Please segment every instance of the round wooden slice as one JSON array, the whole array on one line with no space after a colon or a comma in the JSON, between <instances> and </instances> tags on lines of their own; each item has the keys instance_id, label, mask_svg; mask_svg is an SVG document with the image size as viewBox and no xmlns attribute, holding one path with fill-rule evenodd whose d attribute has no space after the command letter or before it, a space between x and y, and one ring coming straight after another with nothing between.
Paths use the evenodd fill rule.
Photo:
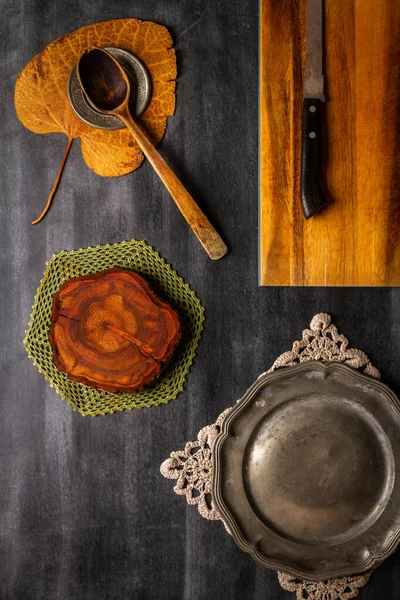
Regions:
<instances>
[{"instance_id":1,"label":"round wooden slice","mask_svg":"<svg viewBox=\"0 0 400 600\"><path fill-rule=\"evenodd\" d=\"M172 354L180 338L180 324L177 316L171 307L156 296L143 278L136 273L119 268L112 269L70 280L63 284L53 300L49 338L53 351L53 360L58 369L66 373L68 378L89 386L113 392L133 392L141 389L159 375L162 366Z\"/></svg>"}]
</instances>

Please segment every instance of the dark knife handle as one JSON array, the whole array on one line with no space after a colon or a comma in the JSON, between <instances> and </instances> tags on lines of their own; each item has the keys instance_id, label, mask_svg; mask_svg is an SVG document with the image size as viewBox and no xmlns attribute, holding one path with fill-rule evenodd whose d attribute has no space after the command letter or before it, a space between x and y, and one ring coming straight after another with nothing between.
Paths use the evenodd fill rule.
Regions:
<instances>
[{"instance_id":1,"label":"dark knife handle","mask_svg":"<svg viewBox=\"0 0 400 600\"><path fill-rule=\"evenodd\" d=\"M325 207L328 203L321 191L320 186L322 148L321 133L321 100L306 98L303 104L302 136L301 177L301 203L305 219L309 219L318 211Z\"/></svg>"}]
</instances>

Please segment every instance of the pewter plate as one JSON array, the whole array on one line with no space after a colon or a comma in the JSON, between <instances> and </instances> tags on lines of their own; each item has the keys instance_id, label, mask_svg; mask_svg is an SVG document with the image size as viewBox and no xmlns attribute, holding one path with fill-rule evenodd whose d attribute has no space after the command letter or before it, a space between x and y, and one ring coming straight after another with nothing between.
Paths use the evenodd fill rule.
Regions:
<instances>
[{"instance_id":1,"label":"pewter plate","mask_svg":"<svg viewBox=\"0 0 400 600\"><path fill-rule=\"evenodd\" d=\"M335 363L325 364L311 361L298 366L287 368L260 377L225 418L214 448L213 496L216 505L238 545L264 566L290 573L299 578L313 581L359 573L375 567L394 551L400 539L400 478L395 476L400 468L400 404L398 398L387 386L348 367Z\"/></svg>"},{"instance_id":2,"label":"pewter plate","mask_svg":"<svg viewBox=\"0 0 400 600\"><path fill-rule=\"evenodd\" d=\"M135 55L131 52L121 48L115 47L103 47L116 58L124 68L129 78L131 91L129 104L131 112L135 119L139 119L142 116L149 104L151 97L152 88L150 75L144 63ZM114 130L121 129L125 126L118 117L105 114L97 110L87 100L82 91L76 72L76 66L74 66L68 79L67 90L69 101L76 114L85 122L97 128L103 129Z\"/></svg>"}]
</instances>

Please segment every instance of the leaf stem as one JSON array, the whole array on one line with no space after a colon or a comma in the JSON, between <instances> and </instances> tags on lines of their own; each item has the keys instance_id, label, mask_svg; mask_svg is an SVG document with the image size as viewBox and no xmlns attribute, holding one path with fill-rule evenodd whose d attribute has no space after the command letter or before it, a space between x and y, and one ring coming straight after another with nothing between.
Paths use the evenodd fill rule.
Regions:
<instances>
[{"instance_id":1,"label":"leaf stem","mask_svg":"<svg viewBox=\"0 0 400 600\"><path fill-rule=\"evenodd\" d=\"M60 166L58 170L56 178L53 186L50 193L45 207L40 215L36 220L32 221L32 225L39 223L44 217L47 213L50 207L56 191L67 159L72 143L74 138L69 138Z\"/></svg>"}]
</instances>

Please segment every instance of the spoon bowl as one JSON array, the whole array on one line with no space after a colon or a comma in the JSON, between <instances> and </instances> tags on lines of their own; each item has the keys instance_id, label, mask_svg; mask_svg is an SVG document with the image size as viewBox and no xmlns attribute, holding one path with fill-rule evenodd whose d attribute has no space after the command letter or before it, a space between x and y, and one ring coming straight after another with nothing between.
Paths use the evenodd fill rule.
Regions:
<instances>
[{"instance_id":1,"label":"spoon bowl","mask_svg":"<svg viewBox=\"0 0 400 600\"><path fill-rule=\"evenodd\" d=\"M77 75L81 86L88 100L99 110L103 112L111 112L120 107L123 103L129 99L130 93L130 82L123 68L111 54L103 49L94 47L86 50L79 60L77 67Z\"/></svg>"}]
</instances>

